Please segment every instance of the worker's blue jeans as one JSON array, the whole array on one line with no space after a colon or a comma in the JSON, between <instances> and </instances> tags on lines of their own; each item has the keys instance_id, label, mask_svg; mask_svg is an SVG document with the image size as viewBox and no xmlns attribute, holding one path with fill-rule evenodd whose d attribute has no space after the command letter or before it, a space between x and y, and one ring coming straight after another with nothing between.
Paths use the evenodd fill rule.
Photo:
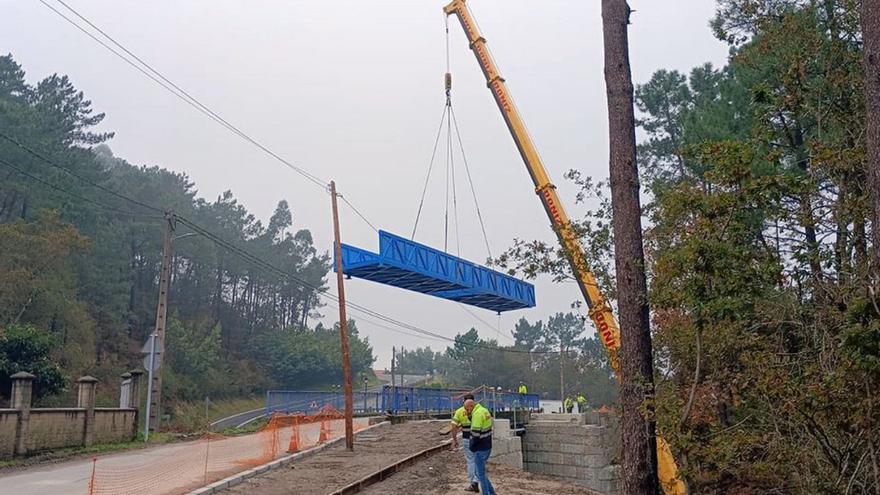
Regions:
<instances>
[{"instance_id":1,"label":"worker's blue jeans","mask_svg":"<svg viewBox=\"0 0 880 495\"><path fill-rule=\"evenodd\" d=\"M479 479L480 489L484 495L494 495L495 491L487 475L486 466L487 461L491 453L491 449L487 450L481 450L474 453L475 468L477 477Z\"/></svg>"},{"instance_id":2,"label":"worker's blue jeans","mask_svg":"<svg viewBox=\"0 0 880 495\"><path fill-rule=\"evenodd\" d=\"M470 450L469 446L470 442L470 438L462 439L462 443L466 460L467 472L468 481L472 483L478 483L479 481L476 475L474 457L475 453Z\"/></svg>"}]
</instances>

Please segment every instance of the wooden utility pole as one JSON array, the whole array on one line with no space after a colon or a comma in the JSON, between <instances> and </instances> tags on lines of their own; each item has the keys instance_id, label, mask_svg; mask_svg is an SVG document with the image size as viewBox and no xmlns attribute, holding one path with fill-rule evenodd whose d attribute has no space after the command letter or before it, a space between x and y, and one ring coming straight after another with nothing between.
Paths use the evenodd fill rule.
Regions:
<instances>
[{"instance_id":1,"label":"wooden utility pole","mask_svg":"<svg viewBox=\"0 0 880 495\"><path fill-rule=\"evenodd\" d=\"M621 426L623 461L623 495L653 495L659 492L653 400L654 395L652 349L642 233L633 102L633 87L628 51L628 27L631 10L625 0L602 0L605 74L609 119L610 155L610 183L612 199L613 229L621 342L620 365L620 397L622 408Z\"/></svg>"},{"instance_id":2,"label":"wooden utility pole","mask_svg":"<svg viewBox=\"0 0 880 495\"><path fill-rule=\"evenodd\" d=\"M875 1L862 1L861 14L861 24L864 47L863 60L865 75L865 93L866 113L865 118L866 134L868 186L870 191L869 196L871 201L872 243L870 262L873 278L880 272L880 5Z\"/></svg>"},{"instance_id":3,"label":"wooden utility pole","mask_svg":"<svg viewBox=\"0 0 880 495\"><path fill-rule=\"evenodd\" d=\"M396 357L396 347L392 346L392 350L391 373L391 377L392 395L396 386L395 375Z\"/></svg>"},{"instance_id":4,"label":"wooden utility pole","mask_svg":"<svg viewBox=\"0 0 880 495\"><path fill-rule=\"evenodd\" d=\"M564 355L565 357L564 347L560 341L559 362L560 370L560 399L563 403L563 413L567 412L565 408L564 399L565 401L564 375Z\"/></svg>"},{"instance_id":5,"label":"wooden utility pole","mask_svg":"<svg viewBox=\"0 0 880 495\"><path fill-rule=\"evenodd\" d=\"M346 448L351 451L353 447L353 390L352 385L348 331L344 290L344 277L342 263L342 253L335 181L330 181L330 188L332 203L332 209L334 228L334 246L338 294L340 329L345 405L345 430Z\"/></svg>"},{"instance_id":6,"label":"wooden utility pole","mask_svg":"<svg viewBox=\"0 0 880 495\"><path fill-rule=\"evenodd\" d=\"M174 230L174 220L173 211L165 211L165 226L163 238L163 249L159 277L159 293L155 329L154 333L156 353L165 359L165 336L167 309L167 302L170 280L172 249L172 237ZM151 431L156 431L159 427L161 420L161 394L162 384L161 361L152 374L150 400L150 411L148 419Z\"/></svg>"}]
</instances>

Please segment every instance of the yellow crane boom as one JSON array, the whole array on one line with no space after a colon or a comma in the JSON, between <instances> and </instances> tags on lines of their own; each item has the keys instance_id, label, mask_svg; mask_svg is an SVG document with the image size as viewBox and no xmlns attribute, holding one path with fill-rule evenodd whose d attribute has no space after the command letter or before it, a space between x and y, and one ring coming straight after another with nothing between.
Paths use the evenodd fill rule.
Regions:
<instances>
[{"instance_id":1,"label":"yellow crane boom","mask_svg":"<svg viewBox=\"0 0 880 495\"><path fill-rule=\"evenodd\" d=\"M571 222L546 171L542 161L521 117L488 49L464 0L455 0L443 9L447 15L455 14L461 23L473 51L485 76L486 80L532 179L539 197L570 263L575 279L589 308L589 313L608 352L614 371L618 372L617 352L620 346L619 330L610 307L601 293L597 282L586 261L583 249L572 227Z\"/></svg>"},{"instance_id":2,"label":"yellow crane boom","mask_svg":"<svg viewBox=\"0 0 880 495\"><path fill-rule=\"evenodd\" d=\"M535 190L539 197L571 267L575 279L589 308L589 314L605 347L615 374L619 374L618 352L620 348L620 332L610 306L605 299L587 262L583 247L572 227L571 222L530 136L503 78L499 73L485 40L466 4L466 0L454 0L443 8L447 16L456 15L468 39L469 44L483 72L489 88L505 121L535 186ZM677 477L677 468L668 443L658 437L657 446L659 478L667 495L679 495L687 493L684 485Z\"/></svg>"}]
</instances>

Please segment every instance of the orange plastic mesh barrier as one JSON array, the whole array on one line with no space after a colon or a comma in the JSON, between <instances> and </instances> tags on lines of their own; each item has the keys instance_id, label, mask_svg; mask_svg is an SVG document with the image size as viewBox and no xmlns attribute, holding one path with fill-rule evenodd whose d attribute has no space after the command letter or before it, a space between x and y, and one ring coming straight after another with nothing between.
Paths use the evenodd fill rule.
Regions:
<instances>
[{"instance_id":1,"label":"orange plastic mesh barrier","mask_svg":"<svg viewBox=\"0 0 880 495\"><path fill-rule=\"evenodd\" d=\"M210 434L197 441L148 449L137 455L110 456L93 460L92 471L87 495L167 495L184 493L235 473L261 465L287 454L290 450L305 450L325 441L344 436L344 414L328 406L316 414L273 415L264 427L252 434L230 437L217 434ZM355 419L354 431L367 427L367 419Z\"/></svg>"}]
</instances>

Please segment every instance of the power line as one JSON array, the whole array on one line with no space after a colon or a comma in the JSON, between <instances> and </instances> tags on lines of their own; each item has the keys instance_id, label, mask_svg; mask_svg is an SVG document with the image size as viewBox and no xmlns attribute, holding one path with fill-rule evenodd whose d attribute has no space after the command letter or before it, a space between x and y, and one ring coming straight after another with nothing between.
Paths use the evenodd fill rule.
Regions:
<instances>
[{"instance_id":1,"label":"power line","mask_svg":"<svg viewBox=\"0 0 880 495\"><path fill-rule=\"evenodd\" d=\"M339 198L355 212L361 219L375 231L378 232L378 228L367 219L346 197L339 193Z\"/></svg>"},{"instance_id":2,"label":"power line","mask_svg":"<svg viewBox=\"0 0 880 495\"><path fill-rule=\"evenodd\" d=\"M505 338L511 341L515 340L508 335L504 334L500 329L500 324L496 326L491 324L474 312L461 303L457 303L462 310L466 312L492 330L501 337Z\"/></svg>"},{"instance_id":3,"label":"power line","mask_svg":"<svg viewBox=\"0 0 880 495\"><path fill-rule=\"evenodd\" d=\"M282 269L277 267L234 245L178 214L174 214L177 220L204 236L223 246L228 250L269 271L292 279L307 287L312 288L321 297L329 298L338 304L338 299L326 292L327 289L314 286ZM457 339L448 337L390 317L353 302L349 300L348 305L361 312L390 324L413 331L423 336L455 343L461 343L468 346L506 352L529 353L524 350L499 348L480 344L463 342ZM59 169L85 183L113 196L158 213L165 213L161 209L117 192L69 170L59 165L51 159L23 144L14 138L0 131L0 137L17 146L51 166ZM11 168L24 171L8 163ZM26 174L38 180L35 176Z\"/></svg>"},{"instance_id":4,"label":"power line","mask_svg":"<svg viewBox=\"0 0 880 495\"><path fill-rule=\"evenodd\" d=\"M55 0L144 67L140 66L51 5L44 0L38 0L44 5L80 31L179 99L241 138L248 142L325 190L327 183L303 169L293 164L242 131L184 90L62 0ZM178 220L231 251L264 268L289 277L317 291L318 295L332 299L336 297L325 293L326 289L315 287L307 283L243 250L239 249L189 221L179 215L174 215ZM109 194L160 213L162 210L121 194L76 174L29 148L7 135L0 133L2 137L49 164ZM392 324L415 331L424 336L454 342L464 342L425 330L413 325L392 318L349 301L353 308ZM350 201L343 197L343 201L354 210L356 214L372 228L378 230ZM515 349L503 349L479 344L465 343L466 345L508 352L529 352ZM432 155L432 162L436 152L437 142ZM418 214L415 225L413 236L418 223ZM444 108L444 118L448 111ZM441 118L441 130L443 122Z\"/></svg>"},{"instance_id":5,"label":"power line","mask_svg":"<svg viewBox=\"0 0 880 495\"><path fill-rule=\"evenodd\" d=\"M77 194L69 190L56 185L46 180L29 173L23 169L0 158L0 164L17 172L21 175L52 189L63 193L75 198L98 206L105 210L119 214L147 218L163 218L162 216L156 215L150 215L118 209L114 207L86 197Z\"/></svg>"},{"instance_id":6,"label":"power line","mask_svg":"<svg viewBox=\"0 0 880 495\"><path fill-rule=\"evenodd\" d=\"M38 0L44 5L82 32L100 44L109 51L151 79L165 89L197 109L213 120L263 151L320 187L324 188L327 182L319 179L314 175L284 159L236 127L165 76L110 35L62 0L55 0L129 56L139 63L166 84L160 82L129 59L115 50L44 0Z\"/></svg>"},{"instance_id":7,"label":"power line","mask_svg":"<svg viewBox=\"0 0 880 495\"><path fill-rule=\"evenodd\" d=\"M155 212L160 213L165 213L161 209L124 195L119 193L88 178L80 175L58 164L53 160L25 145L16 139L0 131L0 137L17 146L29 154L37 158L45 163L70 175L85 183L90 185L115 197Z\"/></svg>"},{"instance_id":8,"label":"power line","mask_svg":"<svg viewBox=\"0 0 880 495\"><path fill-rule=\"evenodd\" d=\"M259 258L246 250L237 246L187 219L175 213L175 218L181 223L231 252L238 255L265 270L291 279L315 291L318 296L329 299L338 305L338 298L330 293L327 288L316 286L287 271ZM346 304L359 312L382 321L417 333L424 337L428 337L454 343L459 343L467 346L502 352L542 354L552 354L557 351L530 351L519 349L510 349L490 346L477 343L471 343L439 334L412 324L401 321L349 300Z\"/></svg>"},{"instance_id":9,"label":"power line","mask_svg":"<svg viewBox=\"0 0 880 495\"><path fill-rule=\"evenodd\" d=\"M62 0L54 0L104 37L125 54L121 53L51 5L45 0L38 0L44 5L63 19L116 56L131 66L179 99L242 139L302 176L326 192L328 181L321 179L283 157L237 127L175 83L90 20ZM366 223L375 230L375 226L348 200L343 201Z\"/></svg>"}]
</instances>

